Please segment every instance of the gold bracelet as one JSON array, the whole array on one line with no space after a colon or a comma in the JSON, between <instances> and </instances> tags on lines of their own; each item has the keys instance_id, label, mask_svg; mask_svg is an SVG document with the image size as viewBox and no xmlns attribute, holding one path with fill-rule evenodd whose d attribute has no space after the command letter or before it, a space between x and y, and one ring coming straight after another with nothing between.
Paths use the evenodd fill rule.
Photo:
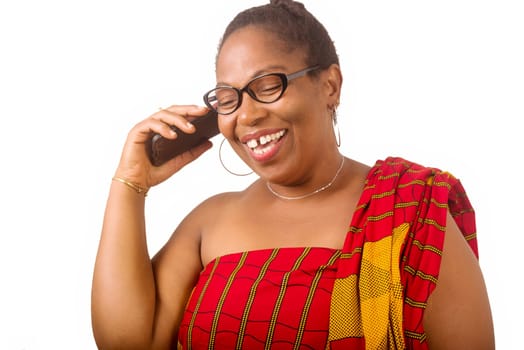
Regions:
<instances>
[{"instance_id":1,"label":"gold bracelet","mask_svg":"<svg viewBox=\"0 0 524 350\"><path fill-rule=\"evenodd\" d=\"M149 189L148 188L144 188L136 184L130 182L122 178L117 177L113 177L112 180L120 182L135 190L138 194L144 193L144 196L148 196L147 195Z\"/></svg>"}]
</instances>

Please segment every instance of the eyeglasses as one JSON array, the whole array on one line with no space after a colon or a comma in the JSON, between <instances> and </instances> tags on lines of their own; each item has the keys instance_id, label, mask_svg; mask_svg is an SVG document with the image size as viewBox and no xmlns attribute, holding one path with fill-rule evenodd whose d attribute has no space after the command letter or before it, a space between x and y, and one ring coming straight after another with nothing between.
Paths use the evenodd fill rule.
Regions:
<instances>
[{"instance_id":1,"label":"eyeglasses","mask_svg":"<svg viewBox=\"0 0 524 350\"><path fill-rule=\"evenodd\" d=\"M256 101L267 104L275 102L281 98L287 88L289 81L304 76L309 72L319 68L318 64L317 66L309 67L288 75L281 73L269 73L258 76L249 81L244 87L240 89L230 86L219 86L205 93L203 97L205 104L210 108L214 110L219 114L226 115L231 114L239 108L242 102L243 93L245 92Z\"/></svg>"}]
</instances>

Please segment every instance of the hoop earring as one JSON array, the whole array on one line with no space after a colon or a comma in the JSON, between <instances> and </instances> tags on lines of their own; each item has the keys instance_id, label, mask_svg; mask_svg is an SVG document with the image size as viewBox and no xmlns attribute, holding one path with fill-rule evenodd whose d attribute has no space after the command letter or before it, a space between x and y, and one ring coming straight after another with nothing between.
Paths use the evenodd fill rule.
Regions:
<instances>
[{"instance_id":1,"label":"hoop earring","mask_svg":"<svg viewBox=\"0 0 524 350\"><path fill-rule=\"evenodd\" d=\"M337 148L338 147L340 147L341 143L340 128L339 130L337 115L337 106L333 107L332 118L333 127L336 139Z\"/></svg>"},{"instance_id":2,"label":"hoop earring","mask_svg":"<svg viewBox=\"0 0 524 350\"><path fill-rule=\"evenodd\" d=\"M226 171L233 175L238 176L247 176L252 174L254 172L252 171L248 173L242 173L244 174L234 172L227 168L223 160L222 155L222 151L223 145L226 139L225 138L221 141L219 149L219 159L222 166Z\"/></svg>"}]
</instances>

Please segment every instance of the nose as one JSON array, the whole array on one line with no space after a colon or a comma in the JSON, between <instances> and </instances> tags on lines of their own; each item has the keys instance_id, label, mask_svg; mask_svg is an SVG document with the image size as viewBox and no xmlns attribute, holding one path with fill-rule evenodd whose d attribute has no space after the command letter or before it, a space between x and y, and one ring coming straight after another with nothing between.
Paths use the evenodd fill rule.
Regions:
<instances>
[{"instance_id":1,"label":"nose","mask_svg":"<svg viewBox=\"0 0 524 350\"><path fill-rule=\"evenodd\" d=\"M249 126L253 126L259 123L260 119L264 118L265 109L261 105L261 103L255 100L245 91L243 91L243 96L241 104L235 113L237 114L237 122L243 125Z\"/></svg>"}]
</instances>

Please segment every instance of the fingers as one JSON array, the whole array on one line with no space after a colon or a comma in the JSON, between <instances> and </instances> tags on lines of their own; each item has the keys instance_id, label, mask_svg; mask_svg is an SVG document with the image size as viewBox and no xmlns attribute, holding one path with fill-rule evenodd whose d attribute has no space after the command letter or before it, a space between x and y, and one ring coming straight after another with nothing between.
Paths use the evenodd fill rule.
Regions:
<instances>
[{"instance_id":1,"label":"fingers","mask_svg":"<svg viewBox=\"0 0 524 350\"><path fill-rule=\"evenodd\" d=\"M191 121L200 116L205 115L208 111L208 107L192 106L184 106L176 105L161 110L151 116L154 119L161 121L166 124L170 126L174 126L178 128L185 133L193 133L195 129Z\"/></svg>"},{"instance_id":2,"label":"fingers","mask_svg":"<svg viewBox=\"0 0 524 350\"><path fill-rule=\"evenodd\" d=\"M200 116L204 115L208 112L208 108L194 105L176 105L160 110L136 125L130 133L136 137L136 143L142 143L148 140L154 132L166 138L171 139L175 139L177 136L174 126L184 133L190 134L195 132L195 128L191 121Z\"/></svg>"},{"instance_id":3,"label":"fingers","mask_svg":"<svg viewBox=\"0 0 524 350\"><path fill-rule=\"evenodd\" d=\"M208 107L201 107L194 105L175 105L158 111L139 123L130 131L122 153L119 165L117 171L137 183L144 184L149 188L165 180L189 163L196 159L212 146L210 142L206 142L180 155L160 166L152 166L148 153L149 141L154 134L158 134L167 139L176 139L177 135L173 127L177 128L179 132L190 134L195 132L195 128L190 121L209 113Z\"/></svg>"}]
</instances>

